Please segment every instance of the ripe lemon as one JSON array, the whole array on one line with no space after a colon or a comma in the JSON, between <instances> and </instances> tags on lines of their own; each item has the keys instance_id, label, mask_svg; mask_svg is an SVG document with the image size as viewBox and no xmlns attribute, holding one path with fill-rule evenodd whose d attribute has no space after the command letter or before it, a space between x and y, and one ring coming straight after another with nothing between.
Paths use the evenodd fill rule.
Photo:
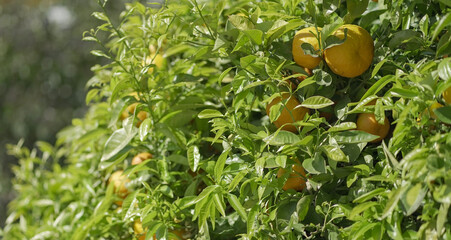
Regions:
<instances>
[{"instance_id":1,"label":"ripe lemon","mask_svg":"<svg viewBox=\"0 0 451 240\"><path fill-rule=\"evenodd\" d=\"M303 107L294 108L301 104L295 97L290 95L291 94L286 92L281 94L283 97L277 97L272 100L266 107L266 112L269 117L271 107L279 103L284 99L289 99L286 101L282 111L278 118L273 122L277 128L283 127L281 129L287 131L296 132L297 128L290 123L292 123L303 120L305 115L308 111L308 109Z\"/></svg>"},{"instance_id":2,"label":"ripe lemon","mask_svg":"<svg viewBox=\"0 0 451 240\"><path fill-rule=\"evenodd\" d=\"M130 105L121 113L120 118L120 120L123 120L128 117L134 114L136 108L139 103L134 103ZM138 122L136 123L136 127L139 127L144 120L149 117L149 114L147 112L143 111L139 111L136 115Z\"/></svg>"},{"instance_id":3,"label":"ripe lemon","mask_svg":"<svg viewBox=\"0 0 451 240\"><path fill-rule=\"evenodd\" d=\"M162 54L158 53L156 53L156 50L154 46L152 44L149 48L150 54L143 61L142 65L144 66L148 65L153 64L155 65L157 69L164 69L167 63L166 59L164 58ZM150 74L153 73L154 69L154 67L150 67L148 70L149 75Z\"/></svg>"},{"instance_id":4,"label":"ripe lemon","mask_svg":"<svg viewBox=\"0 0 451 240\"><path fill-rule=\"evenodd\" d=\"M451 104L451 87L448 87L442 94L442 96L444 100L447 104Z\"/></svg>"},{"instance_id":5,"label":"ripe lemon","mask_svg":"<svg viewBox=\"0 0 451 240\"><path fill-rule=\"evenodd\" d=\"M284 190L292 189L298 191L302 191L306 186L306 181L305 177L306 175L304 169L300 164L298 160L298 164L293 164L292 166L292 170L283 187L281 188ZM277 177L279 178L283 176L286 171L285 169L281 168L280 168L277 173Z\"/></svg>"},{"instance_id":6,"label":"ripe lemon","mask_svg":"<svg viewBox=\"0 0 451 240\"><path fill-rule=\"evenodd\" d=\"M383 125L378 123L373 113L360 113L358 117L356 125L357 125L357 130L365 131L366 132L375 135L379 136L380 137L376 139L370 142L375 143L379 142L386 137L388 133L390 128L390 124L388 119L385 117Z\"/></svg>"},{"instance_id":7,"label":"ripe lemon","mask_svg":"<svg viewBox=\"0 0 451 240\"><path fill-rule=\"evenodd\" d=\"M301 46L304 43L308 43L313 46L314 50L317 51L319 50L319 43L317 37L317 29L314 27L308 27L298 31L294 37L292 44L292 54L295 62L300 66L305 68L312 69L316 67L320 63L321 59L320 57L312 57L314 56L304 54L304 52ZM321 31L321 28L318 28L318 31Z\"/></svg>"},{"instance_id":8,"label":"ripe lemon","mask_svg":"<svg viewBox=\"0 0 451 240\"><path fill-rule=\"evenodd\" d=\"M344 39L344 30L347 29L347 38L342 44L334 46L325 50L324 53L324 59L331 70L336 74L345 77L352 78L360 75L368 69L372 62L374 54L374 43L369 33L364 29L357 25L345 24L336 30L333 35L340 39Z\"/></svg>"},{"instance_id":9,"label":"ripe lemon","mask_svg":"<svg viewBox=\"0 0 451 240\"><path fill-rule=\"evenodd\" d=\"M146 152L144 152L137 154L132 160L132 165L137 165L148 159L152 158L154 156L150 153Z\"/></svg>"},{"instance_id":10,"label":"ripe lemon","mask_svg":"<svg viewBox=\"0 0 451 240\"><path fill-rule=\"evenodd\" d=\"M128 194L129 192L126 186L126 183L130 182L130 179L125 175L123 175L123 171L122 170L118 170L111 175L108 182L110 183L108 184L113 184L114 190L114 191L118 197L123 198L125 198ZM115 202L118 206L122 206L122 201L117 201Z\"/></svg>"}]
</instances>

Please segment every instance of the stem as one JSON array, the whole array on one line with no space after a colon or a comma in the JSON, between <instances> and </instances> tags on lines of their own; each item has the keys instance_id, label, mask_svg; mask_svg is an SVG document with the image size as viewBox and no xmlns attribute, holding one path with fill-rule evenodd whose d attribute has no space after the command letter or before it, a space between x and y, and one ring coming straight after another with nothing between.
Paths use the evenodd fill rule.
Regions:
<instances>
[{"instance_id":1,"label":"stem","mask_svg":"<svg viewBox=\"0 0 451 240\"><path fill-rule=\"evenodd\" d=\"M201 18L206 26L208 31L212 38L212 39L216 40L216 38L213 34L212 31L206 21L198 5L197 0L193 0L193 2L195 6L198 11Z\"/></svg>"}]
</instances>

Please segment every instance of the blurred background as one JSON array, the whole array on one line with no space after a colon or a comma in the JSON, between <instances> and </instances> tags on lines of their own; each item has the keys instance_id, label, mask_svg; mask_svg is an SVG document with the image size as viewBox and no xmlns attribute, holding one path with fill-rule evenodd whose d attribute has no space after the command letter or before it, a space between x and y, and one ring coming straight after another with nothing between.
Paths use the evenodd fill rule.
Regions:
<instances>
[{"instance_id":1,"label":"blurred background","mask_svg":"<svg viewBox=\"0 0 451 240\"><path fill-rule=\"evenodd\" d=\"M12 176L11 171L11 166L17 164L17 160L6 154L6 144L17 144L20 139L24 139L24 146L32 148L37 140L55 143L55 134L61 129L71 123L71 119L75 117L82 117L86 108L84 100L86 92L85 85L92 75L90 67L102 60L91 55L90 51L97 47L93 42L82 42L82 33L96 27L99 23L91 14L95 11L101 11L96 0L0 0L0 228L2 228L7 215L7 204L14 196L11 185ZM125 0L110 0L107 5L109 15L116 19L119 12L123 9Z\"/></svg>"}]
</instances>

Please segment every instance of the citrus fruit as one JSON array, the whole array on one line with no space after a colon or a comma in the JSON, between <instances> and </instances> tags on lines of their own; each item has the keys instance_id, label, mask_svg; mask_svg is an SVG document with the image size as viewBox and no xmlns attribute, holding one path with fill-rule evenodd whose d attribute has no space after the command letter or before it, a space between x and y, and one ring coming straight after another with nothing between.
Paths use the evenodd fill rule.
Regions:
<instances>
[{"instance_id":1,"label":"citrus fruit","mask_svg":"<svg viewBox=\"0 0 451 240\"><path fill-rule=\"evenodd\" d=\"M134 114L136 108L139 103L134 103L130 105L121 113L120 120L123 120L128 117ZM136 127L139 127L144 120L149 116L147 112L143 111L139 111L136 115L138 122L136 123Z\"/></svg>"},{"instance_id":2,"label":"citrus fruit","mask_svg":"<svg viewBox=\"0 0 451 240\"><path fill-rule=\"evenodd\" d=\"M277 127L287 131L296 132L297 130L295 126L290 123L292 123L303 120L304 117L308 110L307 108L301 107L295 108L301 104L295 97L290 95L291 94L286 92L281 94L282 96L277 97L272 100L266 107L266 113L270 116L270 110L272 106L277 104L284 100L288 99L285 104L282 111L278 118L273 122L275 125Z\"/></svg>"},{"instance_id":3,"label":"citrus fruit","mask_svg":"<svg viewBox=\"0 0 451 240\"><path fill-rule=\"evenodd\" d=\"M110 175L109 181L109 184L113 184L114 190L114 191L118 197L123 198L125 198L128 194L129 192L126 186L127 183L131 181L130 180L126 175L123 175L123 171L121 170L119 170ZM118 206L122 206L122 201L115 201L115 202Z\"/></svg>"},{"instance_id":4,"label":"citrus fruit","mask_svg":"<svg viewBox=\"0 0 451 240\"><path fill-rule=\"evenodd\" d=\"M345 29L347 29L347 35L346 39L342 44L333 46L324 50L324 59L331 70L336 74L345 77L352 78L360 75L368 69L371 64L374 54L374 48L373 41L369 33L364 29L359 26L350 24L345 24L336 30L333 34L336 37L343 40L345 36Z\"/></svg>"},{"instance_id":5,"label":"citrus fruit","mask_svg":"<svg viewBox=\"0 0 451 240\"><path fill-rule=\"evenodd\" d=\"M148 159L152 158L154 156L150 153L146 152L142 152L142 153L137 154L132 160L131 164L133 165L137 165Z\"/></svg>"},{"instance_id":6,"label":"citrus fruit","mask_svg":"<svg viewBox=\"0 0 451 240\"><path fill-rule=\"evenodd\" d=\"M448 87L442 94L442 96L444 100L447 104L451 104L451 87Z\"/></svg>"},{"instance_id":7,"label":"citrus fruit","mask_svg":"<svg viewBox=\"0 0 451 240\"><path fill-rule=\"evenodd\" d=\"M292 165L292 170L283 187L281 188L284 190L292 189L296 191L302 191L306 186L306 181L305 177L306 175L304 169L301 165L299 161L297 161L298 163ZM280 168L277 173L277 177L279 178L283 176L284 175L286 171L284 168Z\"/></svg>"},{"instance_id":8,"label":"citrus fruit","mask_svg":"<svg viewBox=\"0 0 451 240\"><path fill-rule=\"evenodd\" d=\"M164 58L162 54L158 53L156 53L156 50L154 46L152 44L149 48L150 54L143 60L143 64L141 65L146 66L152 64L154 64L157 70L158 69L164 69L167 63L166 59ZM149 74L153 73L154 69L154 67L149 67L148 72Z\"/></svg>"},{"instance_id":9,"label":"citrus fruit","mask_svg":"<svg viewBox=\"0 0 451 240\"><path fill-rule=\"evenodd\" d=\"M139 240L145 240L146 238L146 233L147 229L144 229L142 225L142 222L138 219L136 219L133 224L133 227L135 235L137 236ZM187 239L186 236L191 234L186 231L182 229L175 229L177 230L173 230L169 231L168 238L166 239L171 240L180 240ZM156 240L156 234L154 234L153 239Z\"/></svg>"},{"instance_id":10,"label":"citrus fruit","mask_svg":"<svg viewBox=\"0 0 451 240\"><path fill-rule=\"evenodd\" d=\"M305 43L312 45L313 49L316 51L320 50L319 43L317 37L317 33L322 30L320 28L316 29L315 27L309 27L301 30L296 33L293 40L292 45L292 53L294 60L299 66L311 69L315 68L320 63L321 59L319 56L315 57L304 53L304 51L302 48L302 44Z\"/></svg>"},{"instance_id":11,"label":"citrus fruit","mask_svg":"<svg viewBox=\"0 0 451 240\"><path fill-rule=\"evenodd\" d=\"M390 128L390 124L388 119L385 117L383 125L378 123L373 113L362 113L358 115L357 124L357 130L365 131L366 132L375 135L376 135L380 137L370 142L375 143L380 142L382 139L386 137L388 133Z\"/></svg>"}]
</instances>

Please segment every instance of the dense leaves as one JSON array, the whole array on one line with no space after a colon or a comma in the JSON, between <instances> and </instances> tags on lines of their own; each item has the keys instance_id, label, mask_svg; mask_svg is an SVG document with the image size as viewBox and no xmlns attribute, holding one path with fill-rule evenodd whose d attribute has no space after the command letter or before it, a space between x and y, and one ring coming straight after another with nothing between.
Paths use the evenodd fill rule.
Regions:
<instances>
[{"instance_id":1,"label":"dense leaves","mask_svg":"<svg viewBox=\"0 0 451 240\"><path fill-rule=\"evenodd\" d=\"M192 239L444 239L451 237L449 212L451 177L451 144L449 105L441 95L451 84L449 76L449 58L442 57L450 52L445 43L449 27L447 4L436 1L396 1L390 2L342 1L192 1L168 1L157 10L138 3L128 4L118 24L113 24L107 11L93 15L106 23L86 33L84 39L98 42L101 48L92 53L110 59L109 65L93 67L94 77L88 82L90 110L83 119L74 119L73 125L60 132L56 145L39 144L41 155L18 146L11 146L10 151L22 160L16 168L16 188L20 195L11 205L11 213L3 233L6 238L97 239L102 238L125 239L138 238L133 229L133 222L138 219L146 230L146 239L156 238L165 239L177 230L185 230ZM308 26L320 26L324 49L342 42L327 38L343 23L354 23L368 30L375 43L375 55L372 66L360 76L349 78L337 76L323 63L309 75L292 61L291 42L296 30ZM288 92L309 110L302 119L293 123L297 131L289 132L276 128L271 122L283 113L286 101L281 101L266 114L266 105L283 93ZM378 136L357 130L355 123L358 113L372 113L380 124L387 117L391 123L389 136L379 143L372 143ZM293 164L301 164L307 174L303 176L306 186L301 192L282 188L290 174L277 175L279 168L289 172ZM107 180L115 170L123 170L129 180L126 198L121 198ZM136 165L131 165L131 158L141 152L151 152L154 157ZM102 32L110 33L110 40L105 44L96 38ZM162 66L156 60L159 53L167 60ZM35 179L26 178L23 172L34 172ZM429 107L436 102L443 106L435 109ZM61 168L59 160L65 160L68 165Z\"/></svg>"}]
</instances>

